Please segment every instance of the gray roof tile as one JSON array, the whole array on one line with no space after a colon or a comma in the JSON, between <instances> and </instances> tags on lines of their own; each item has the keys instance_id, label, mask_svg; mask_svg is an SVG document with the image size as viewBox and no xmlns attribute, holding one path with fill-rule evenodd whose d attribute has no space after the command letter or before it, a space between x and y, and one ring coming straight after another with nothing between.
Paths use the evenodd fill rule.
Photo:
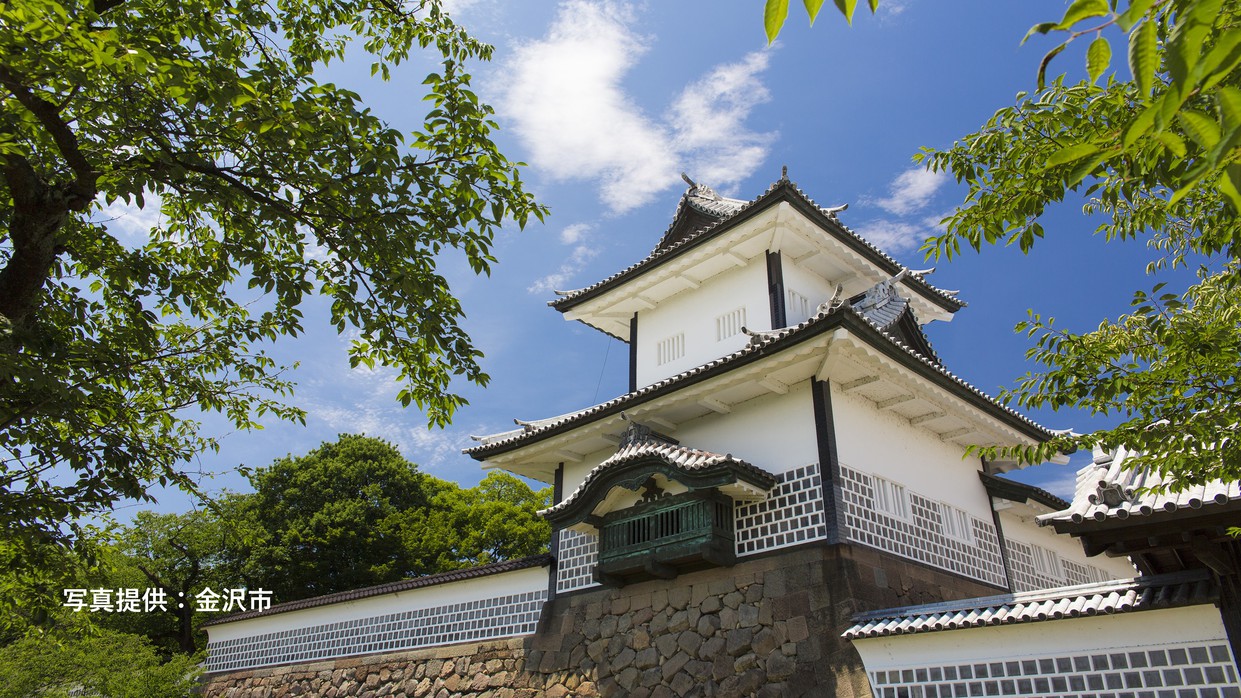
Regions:
<instances>
[{"instance_id":1,"label":"gray roof tile","mask_svg":"<svg viewBox=\"0 0 1241 698\"><path fill-rule=\"evenodd\" d=\"M711 200L695 191L701 188L712 191L701 185L692 185L678 206L678 214L683 206L687 205L718 219L716 223L705 227L671 244L664 245L663 236L660 243L647 257L588 287L562 293L559 297L547 303L562 312L574 305L585 296L604 289L678 254L688 248L723 231L728 223L747 211L763 208L765 204L785 196L806 204L826 224L838 227L846 238L889 266L891 274L902 268L900 263L838 220L833 209L820 207L793 183L785 178L774 183L760 196L748 202L732 199ZM955 311L967 305L952 293L933 287L920 274L912 273L908 276L914 287L927 291L929 295L938 299L940 304Z\"/></svg>"},{"instance_id":2,"label":"gray roof tile","mask_svg":"<svg viewBox=\"0 0 1241 698\"><path fill-rule=\"evenodd\" d=\"M849 640L1007 624L1033 622L1213 603L1219 598L1219 587L1206 570L1193 571L1059 588L868 612L854 617L855 624L842 635Z\"/></svg>"}]
</instances>

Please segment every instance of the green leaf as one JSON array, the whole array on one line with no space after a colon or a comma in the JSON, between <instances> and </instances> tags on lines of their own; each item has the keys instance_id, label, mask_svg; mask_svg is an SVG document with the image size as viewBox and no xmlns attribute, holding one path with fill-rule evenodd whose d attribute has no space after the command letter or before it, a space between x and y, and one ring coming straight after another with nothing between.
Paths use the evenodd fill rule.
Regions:
<instances>
[{"instance_id":1,"label":"green leaf","mask_svg":"<svg viewBox=\"0 0 1241 698\"><path fill-rule=\"evenodd\" d=\"M1035 25L1028 30L1021 43L1023 44L1032 36L1037 33L1037 34L1044 35L1057 28L1057 23L1053 22L1044 22Z\"/></svg>"},{"instance_id":2,"label":"green leaf","mask_svg":"<svg viewBox=\"0 0 1241 698\"><path fill-rule=\"evenodd\" d=\"M1154 4L1155 0L1132 0L1126 10L1118 16L1116 22L1121 30L1127 32L1140 20L1145 16L1150 7Z\"/></svg>"},{"instance_id":3,"label":"green leaf","mask_svg":"<svg viewBox=\"0 0 1241 698\"><path fill-rule=\"evenodd\" d=\"M1101 149L1098 145L1090 143L1082 143L1068 146L1051 155L1046 162L1046 167L1050 168L1060 165L1072 162L1096 153Z\"/></svg>"},{"instance_id":4,"label":"green leaf","mask_svg":"<svg viewBox=\"0 0 1241 698\"><path fill-rule=\"evenodd\" d=\"M1052 59L1067 47L1067 43L1062 43L1048 52L1043 58L1039 66L1037 74L1037 89L1040 91L1044 90L1046 85L1046 70Z\"/></svg>"},{"instance_id":5,"label":"green leaf","mask_svg":"<svg viewBox=\"0 0 1241 698\"><path fill-rule=\"evenodd\" d=\"M1096 82L1101 75L1109 68L1111 59L1111 46L1106 38L1099 36L1090 44L1087 53L1087 70L1091 83Z\"/></svg>"},{"instance_id":6,"label":"green leaf","mask_svg":"<svg viewBox=\"0 0 1241 698\"><path fill-rule=\"evenodd\" d=\"M1157 36L1154 22L1147 20L1142 22L1130 35L1128 56L1130 70L1138 87L1139 95L1144 99L1149 97L1154 79L1154 74L1159 61L1156 51Z\"/></svg>"},{"instance_id":7,"label":"green leaf","mask_svg":"<svg viewBox=\"0 0 1241 698\"><path fill-rule=\"evenodd\" d=\"M1176 134L1169 131L1163 131L1156 134L1156 138L1178 159L1186 157L1187 152L1187 148L1183 139Z\"/></svg>"},{"instance_id":8,"label":"green leaf","mask_svg":"<svg viewBox=\"0 0 1241 698\"><path fill-rule=\"evenodd\" d=\"M766 0L764 11L764 26L769 45L776 39L787 17L788 11L788 0Z\"/></svg>"},{"instance_id":9,"label":"green leaf","mask_svg":"<svg viewBox=\"0 0 1241 698\"><path fill-rule=\"evenodd\" d=\"M824 2L824 0L803 0L804 5L809 17L809 18L812 27Z\"/></svg>"},{"instance_id":10,"label":"green leaf","mask_svg":"<svg viewBox=\"0 0 1241 698\"><path fill-rule=\"evenodd\" d=\"M1241 191L1238 190L1237 183L1238 177L1241 177L1241 172L1238 172L1237 176L1230 176L1230 172L1222 172L1217 180L1218 188L1224 193L1234 212L1241 212ZM1233 166L1236 169L1241 169Z\"/></svg>"},{"instance_id":11,"label":"green leaf","mask_svg":"<svg viewBox=\"0 0 1241 698\"><path fill-rule=\"evenodd\" d=\"M1157 114L1160 108L1159 102L1145 108L1132 120L1126 128L1123 136L1122 143L1123 147L1127 149L1131 147L1139 138L1149 132L1154 125Z\"/></svg>"},{"instance_id":12,"label":"green leaf","mask_svg":"<svg viewBox=\"0 0 1241 698\"><path fill-rule=\"evenodd\" d=\"M868 0L869 8L873 15L878 11L879 4L879 0Z\"/></svg>"},{"instance_id":13,"label":"green leaf","mask_svg":"<svg viewBox=\"0 0 1241 698\"><path fill-rule=\"evenodd\" d=\"M1111 12L1107 0L1075 0L1066 11L1060 22L1056 25L1057 29L1069 29L1082 20L1106 15Z\"/></svg>"},{"instance_id":14,"label":"green leaf","mask_svg":"<svg viewBox=\"0 0 1241 698\"><path fill-rule=\"evenodd\" d=\"M1220 142L1220 127L1210 116L1195 110L1185 109L1177 113L1177 120L1195 142L1204 150L1210 151Z\"/></svg>"},{"instance_id":15,"label":"green leaf","mask_svg":"<svg viewBox=\"0 0 1241 698\"><path fill-rule=\"evenodd\" d=\"M847 23L851 25L853 16L857 5L858 0L834 0L837 7L845 18Z\"/></svg>"}]
</instances>

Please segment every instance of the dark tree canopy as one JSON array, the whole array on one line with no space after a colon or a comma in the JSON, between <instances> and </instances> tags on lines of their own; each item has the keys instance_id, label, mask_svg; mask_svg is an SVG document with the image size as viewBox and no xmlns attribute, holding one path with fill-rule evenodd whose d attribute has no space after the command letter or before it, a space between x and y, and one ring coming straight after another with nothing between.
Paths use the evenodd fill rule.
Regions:
<instances>
[{"instance_id":1,"label":"dark tree canopy","mask_svg":"<svg viewBox=\"0 0 1241 698\"><path fill-rule=\"evenodd\" d=\"M536 512L548 505L549 491L535 492L513 476L492 473L476 488L466 489L422 473L389 443L366 436L341 435L336 442L325 443L304 457L285 457L250 476L256 493L234 497L229 526L236 534L228 552L232 567L249 587L271 589L277 603L546 552L551 530Z\"/></svg>"},{"instance_id":2,"label":"dark tree canopy","mask_svg":"<svg viewBox=\"0 0 1241 698\"><path fill-rule=\"evenodd\" d=\"M477 273L489 271L493 234L505 220L521 225L544 212L525 191L516 167L493 144L491 110L472 93L465 63L490 57L491 47L473 40L430 0L411 3L226 0L14 0L0 4L0 518L13 559L29 559L31 547L72 537L64 522L127 498L143 498L152 482L194 486L179 464L214 443L185 410L220 411L239 428L250 428L266 413L301 420L302 412L284 403L292 384L264 351L265 343L302 331L301 301L314 293L330 300L332 325L352 332L351 363L397 367L402 381L398 400L422 408L433 424L444 425L464 400L449 391L454 376L485 384L476 349L460 326L461 308L436 266L441 252L457 249ZM344 58L349 45L361 46L380 78L421 50L442 58L439 70L425 77L426 113L421 129L406 135L388 126L350 91L315 79L315 69ZM99 219L103 205L118 201L159 212L159 223L144 240L122 239Z\"/></svg>"}]
</instances>

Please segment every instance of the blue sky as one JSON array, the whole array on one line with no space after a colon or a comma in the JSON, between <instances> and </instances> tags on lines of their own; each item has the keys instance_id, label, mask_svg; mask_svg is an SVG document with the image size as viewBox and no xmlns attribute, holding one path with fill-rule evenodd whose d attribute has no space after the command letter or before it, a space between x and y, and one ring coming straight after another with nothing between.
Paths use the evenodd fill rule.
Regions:
<instances>
[{"instance_id":1,"label":"blue sky","mask_svg":"<svg viewBox=\"0 0 1241 698\"><path fill-rule=\"evenodd\" d=\"M497 108L502 150L525 163L529 186L552 213L546 224L502 231L494 250L499 262L490 277L474 277L461 260L448 255L443 268L468 314L467 324L492 378L490 387L458 386L470 401L446 430L427 430L424 415L398 405L391 371L350 370L345 355L348 337L338 337L323 319L322 305L311 303L306 336L279 344L276 356L300 363L296 401L311 413L307 427L276 423L259 432L230 434L220 420L208 416L204 428L221 437L220 453L203 455L191 468L218 474L205 483L208 490L246 489L236 465L262 466L287 453L299 455L342 432L361 432L391 440L426 472L470 486L485 474L461 452L471 435L511 429L513 418L536 419L574 410L622 394L627 388L627 347L593 329L565 321L546 305L554 289L579 289L646 256L666 228L683 189L680 171L726 195L753 199L788 168L790 177L823 206L851 205L841 220L913 268L928 266L917 248L965 194L951 179L929 175L910 162L920 146L947 147L1033 86L1036 68L1050 42L1039 37L1022 47L1021 38L1032 24L1062 15L1064 2L884 0L876 17L861 10L850 28L828 3L812 29L797 2L777 44L768 48L761 28L762 1L613 3L584 0L556 3L456 0L451 11L473 34L497 46L494 61L471 66L479 93ZM931 323L927 333L948 367L992 395L1026 371L1027 340L1011 330L1031 307L1072 329L1085 330L1126 310L1133 290L1154 284L1143 272L1150 254L1141 243L1104 243L1081 213L1081 201L1072 198L1043 221L1049 236L1029 255L1001 247L936 264L935 286L958 290L968 305L951 323ZM409 132L421 122L420 82L434 64L430 55L403 65L390 84L370 81L368 60L331 68L321 79L349 85L394 124ZM1022 477L1066 495L1083 453L1068 467L1034 469ZM1078 413L1031 413L1047 427L1085 430L1102 423ZM1080 51L1069 50L1052 66L1078 80L1083 74ZM162 493L160 510L181 510L190 504L176 493ZM143 216L130 214L116 224L139 226Z\"/></svg>"}]
</instances>

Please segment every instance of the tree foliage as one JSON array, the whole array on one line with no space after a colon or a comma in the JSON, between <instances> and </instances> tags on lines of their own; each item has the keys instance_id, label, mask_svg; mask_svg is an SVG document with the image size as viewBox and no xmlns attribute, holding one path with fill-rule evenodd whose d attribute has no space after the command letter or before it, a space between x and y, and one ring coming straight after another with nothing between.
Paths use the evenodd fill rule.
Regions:
<instances>
[{"instance_id":1,"label":"tree foliage","mask_svg":"<svg viewBox=\"0 0 1241 698\"><path fill-rule=\"evenodd\" d=\"M85 695L106 698L188 698L196 693L197 679L202 670L197 664L202 658L180 655L164 660L144 637L105 630L70 638L32 635L0 648L0 698L28 698L32 696L51 698Z\"/></svg>"},{"instance_id":2,"label":"tree foliage","mask_svg":"<svg viewBox=\"0 0 1241 698\"><path fill-rule=\"evenodd\" d=\"M205 0L14 0L0 4L0 512L6 536L24 541L18 548L72 537L62 522L105 508L120 498L144 498L150 483L194 485L177 464L215 443L184 410L220 411L239 428L252 428L265 413L300 420L303 413L283 403L292 386L263 345L302 332L301 301L315 293L330 300L332 326L351 335L350 362L398 367L403 385L397 398L424 410L432 423L444 425L464 399L448 391L455 376L485 384L477 352L460 326L461 308L436 266L443 251L458 250L477 273L490 270L493 234L506 219L521 225L544 212L524 190L517 168L492 143L492 110L472 93L466 62L490 57L492 48L469 37L431 0L416 2ZM421 129L406 136L369 111L355 92L314 79L316 69L344 58L349 45L361 46L382 78L423 49L442 58L440 68L426 77L427 111ZM103 206L116 202L159 214L150 236L123 237L99 219Z\"/></svg>"},{"instance_id":3,"label":"tree foliage","mask_svg":"<svg viewBox=\"0 0 1241 698\"><path fill-rule=\"evenodd\" d=\"M419 472L391 444L369 437L342 434L336 442L326 443L305 456L280 459L250 476L256 493L237 497L238 519L229 523L237 533L228 553L246 586L272 590L278 603L535 554L546 550L551 531L536 511L547 505L548 490L535 493L513 476L491 473L477 488L465 489Z\"/></svg>"},{"instance_id":4,"label":"tree foliage","mask_svg":"<svg viewBox=\"0 0 1241 698\"><path fill-rule=\"evenodd\" d=\"M168 602L163 610L98 614L97 624L112 630L145 636L165 654L193 654L203 648L200 625L220 613L198 612L195 595L207 587L223 595L223 590L243 587L231 551L238 549L237 538L229 521L219 510L233 508L223 505L180 514L162 514L144 511L135 515L131 523L118 531L105 559L100 586L112 589L162 590Z\"/></svg>"}]
</instances>

